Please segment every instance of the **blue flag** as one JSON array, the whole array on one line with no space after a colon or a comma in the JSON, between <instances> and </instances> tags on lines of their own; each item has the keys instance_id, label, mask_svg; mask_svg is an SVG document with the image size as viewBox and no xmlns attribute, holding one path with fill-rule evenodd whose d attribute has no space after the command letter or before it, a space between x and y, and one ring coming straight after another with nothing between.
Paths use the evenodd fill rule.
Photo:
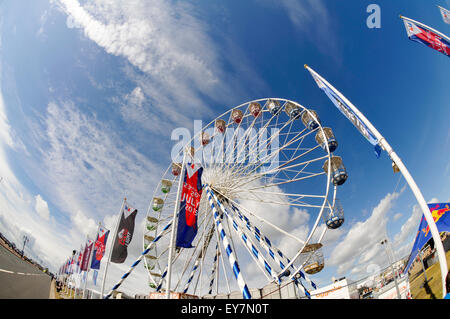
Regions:
<instances>
[{"instance_id":1,"label":"blue flag","mask_svg":"<svg viewBox=\"0 0 450 319\"><path fill-rule=\"evenodd\" d=\"M310 73L320 89L322 89L324 92L345 117L350 120L353 124L358 130L374 147L374 151L377 158L379 158L381 153L381 148L378 144L379 142L375 135L352 109L339 95L336 89L328 85L312 71L309 67L305 66Z\"/></svg>"},{"instance_id":2,"label":"blue flag","mask_svg":"<svg viewBox=\"0 0 450 319\"><path fill-rule=\"evenodd\" d=\"M192 243L197 233L197 217L202 191L202 180L201 182L203 168L194 164L187 164L184 174L184 181L182 190L180 207L178 221L177 230L176 247L193 248Z\"/></svg>"},{"instance_id":3,"label":"blue flag","mask_svg":"<svg viewBox=\"0 0 450 319\"><path fill-rule=\"evenodd\" d=\"M101 260L103 257L105 252L106 244L108 237L110 231L102 227L100 227L95 244L94 245L93 256L91 265L91 269L100 269L100 264Z\"/></svg>"}]
</instances>

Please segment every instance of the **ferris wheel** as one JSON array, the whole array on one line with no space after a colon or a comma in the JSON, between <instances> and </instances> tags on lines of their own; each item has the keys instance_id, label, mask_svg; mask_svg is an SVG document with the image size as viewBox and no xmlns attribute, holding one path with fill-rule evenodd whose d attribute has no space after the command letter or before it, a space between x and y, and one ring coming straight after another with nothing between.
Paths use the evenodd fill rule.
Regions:
<instances>
[{"instance_id":1,"label":"ferris wheel","mask_svg":"<svg viewBox=\"0 0 450 319\"><path fill-rule=\"evenodd\" d=\"M196 132L186 147L181 147L163 175L153 194L147 213L143 241L144 249L149 249L144 259L145 267L148 271L149 285L154 292L164 292L170 283L170 291L200 296L226 294L239 290L244 298L251 298L252 288L260 288L270 283L280 284L291 280L303 295L309 296L309 291L317 288L312 277L323 269L325 264L322 249L322 240L326 231L340 227L344 221L343 211L337 198L337 188L345 182L348 176L341 158L335 154L338 144L331 128L323 127L318 114L296 102L279 98L265 98L244 103L229 110ZM173 247L173 232L180 207L180 195L186 169L195 167L202 167L201 196L196 217L196 235L192 243L192 248Z\"/></svg>"}]
</instances>

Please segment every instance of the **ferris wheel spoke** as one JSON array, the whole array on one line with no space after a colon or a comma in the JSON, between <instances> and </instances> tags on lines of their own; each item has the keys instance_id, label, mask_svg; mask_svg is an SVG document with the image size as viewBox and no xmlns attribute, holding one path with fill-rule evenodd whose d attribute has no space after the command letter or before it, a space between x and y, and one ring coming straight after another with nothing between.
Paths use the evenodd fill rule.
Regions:
<instances>
[{"instance_id":1,"label":"ferris wheel spoke","mask_svg":"<svg viewBox=\"0 0 450 319\"><path fill-rule=\"evenodd\" d=\"M306 128L296 134L291 140L283 145L283 146L275 148L269 155L266 151L266 153L263 157L259 159L259 164L256 165L256 167L249 166L252 170L252 172L256 172L260 167L266 163L270 162L274 157L286 148L297 142L298 142L299 147L301 145L303 140L311 134L315 132L315 130L313 131L308 131L307 133L303 134L307 129ZM305 152L305 153L297 157L299 158L309 153L310 152ZM247 175L243 172L242 173L243 175ZM295 159L290 160L294 162Z\"/></svg>"},{"instance_id":2,"label":"ferris wheel spoke","mask_svg":"<svg viewBox=\"0 0 450 319\"><path fill-rule=\"evenodd\" d=\"M240 161L235 161L235 165L234 165L228 168L233 171L239 170L239 168L242 168L245 164L246 160L248 160L253 156L254 152L249 152L247 156ZM279 133L281 130L289 125L289 123L292 123L292 119L291 121L287 122L276 134L271 136L269 140L264 146L267 148L271 145L275 138L279 137ZM241 147L239 148L241 152L246 150L246 141L244 140ZM260 131L259 135L257 135L257 140L259 140L262 136L261 134L265 133L267 131ZM253 148L254 151L258 150L258 155L261 150L257 148ZM277 118L276 125L278 124L278 116ZM246 132L250 132L252 131L248 129ZM241 157L237 156L237 160ZM239 143L236 143L236 147L237 145Z\"/></svg>"},{"instance_id":3,"label":"ferris wheel spoke","mask_svg":"<svg viewBox=\"0 0 450 319\"><path fill-rule=\"evenodd\" d=\"M240 178L237 178L234 182L234 187L241 187L254 181L261 177L268 176L266 175L276 174L283 170L289 170L293 168L308 165L311 163L323 160L327 158L327 156L323 156L315 159L309 160L299 163L294 164L287 166L296 160L311 152L308 151L295 157L296 158L284 163L277 167L261 173L256 173L255 169L253 174L249 173ZM240 180L244 181L244 184L237 184Z\"/></svg>"},{"instance_id":4,"label":"ferris wheel spoke","mask_svg":"<svg viewBox=\"0 0 450 319\"><path fill-rule=\"evenodd\" d=\"M257 227L252 225L250 221L246 216L242 214L238 208L231 204L231 208L238 216L241 222L252 232L256 239L267 252L269 256L271 256L279 266L281 270L287 269L285 265L289 263L290 261L284 253L282 253L280 249L273 245L272 241L260 231ZM298 271L303 278L312 284L315 289L316 285L304 274L300 271ZM300 282L301 286L300 288L304 292L309 293ZM295 270L294 264L289 267ZM277 254L274 253L275 250Z\"/></svg>"},{"instance_id":5,"label":"ferris wheel spoke","mask_svg":"<svg viewBox=\"0 0 450 319\"><path fill-rule=\"evenodd\" d=\"M248 157L249 159L258 157L260 159L253 164L251 163L243 168L242 166L240 170L235 170L235 174L241 174L245 176L257 171L260 167L266 164L272 160L279 152L310 134L310 131L303 136L302 134L307 130L305 129L296 134L288 143L286 143L281 147L275 147L275 150L271 149L270 155L266 150L261 150L261 147L257 148L254 148L252 152L249 152ZM275 138L280 134L278 133L272 136L269 142L265 143L264 148L267 149Z\"/></svg>"},{"instance_id":6,"label":"ferris wheel spoke","mask_svg":"<svg viewBox=\"0 0 450 319\"><path fill-rule=\"evenodd\" d=\"M277 226L263 218L252 212L241 204L237 203L237 202L221 193L217 190L215 192L226 198L229 202L233 204L237 207L239 207L244 211L250 215L257 219L262 223L266 224L270 226L281 233L294 239L299 242L299 243L304 244L303 240L293 235Z\"/></svg>"},{"instance_id":7,"label":"ferris wheel spoke","mask_svg":"<svg viewBox=\"0 0 450 319\"><path fill-rule=\"evenodd\" d=\"M241 144L240 145L238 140L234 141L235 135L238 130L235 130L235 132L233 136L231 146L232 144L234 148L228 149L227 148L225 153L230 154L234 154L238 147L239 146L241 150L245 150L245 142ZM259 133L253 136L252 143L254 143L261 138L263 133L266 133L266 131L270 126L271 121L276 117L272 116L264 126L260 129L259 128ZM239 163L238 159L240 158L237 155L235 160L230 160L228 164L226 166L227 170L233 171L237 167L239 167L243 165L245 161L245 157L241 162L243 163ZM251 127L246 130L247 134L245 135L249 135L252 130L254 126L255 122L253 122ZM248 155L247 157L250 156L250 151ZM237 127L240 128L240 125Z\"/></svg>"}]
</instances>

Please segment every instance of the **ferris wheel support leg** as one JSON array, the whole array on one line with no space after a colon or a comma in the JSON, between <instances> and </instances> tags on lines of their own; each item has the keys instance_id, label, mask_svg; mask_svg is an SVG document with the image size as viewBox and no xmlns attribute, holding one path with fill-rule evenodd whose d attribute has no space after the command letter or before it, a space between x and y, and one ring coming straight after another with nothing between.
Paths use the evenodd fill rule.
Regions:
<instances>
[{"instance_id":1,"label":"ferris wheel support leg","mask_svg":"<svg viewBox=\"0 0 450 319\"><path fill-rule=\"evenodd\" d=\"M238 285L241 290L244 299L251 299L251 295L247 286L244 280L238 264L237 265L236 259L227 238L226 234L224 230L218 213L213 202L209 186L206 186L207 190L208 199L210 203L213 213L215 222L216 222L218 233L219 231L221 241L227 254L230 265L233 270L233 274L234 274L237 281Z\"/></svg>"},{"instance_id":2,"label":"ferris wheel support leg","mask_svg":"<svg viewBox=\"0 0 450 319\"><path fill-rule=\"evenodd\" d=\"M276 251L279 256L287 261L288 264L291 261L277 248L272 246L271 241L257 228L251 224L247 217L235 206L231 205L232 208L242 222L246 224L246 227L250 230L261 245L267 252L280 266L282 270L286 269L284 264L275 254L272 249L276 250ZM308 290L304 287L299 278L292 278L297 287L309 298L310 295ZM314 289L318 289L316 285L300 271L299 272L300 276L310 283L310 284ZM291 265L290 268L294 269L293 265Z\"/></svg>"},{"instance_id":3,"label":"ferris wheel support leg","mask_svg":"<svg viewBox=\"0 0 450 319\"><path fill-rule=\"evenodd\" d=\"M237 203L231 200L232 204L231 205L232 209L236 212L241 221L246 224L246 227L251 231L252 231L255 237L268 252L270 256L280 264L280 267L283 271L285 268L290 268L295 269L289 259L276 247L274 247L269 239L261 233L259 229L252 225L247 217L240 211L238 207L233 204L239 205ZM318 289L317 288L316 284L307 277L299 270L298 272L302 278L306 280L314 289ZM277 254L288 264L291 266L286 267L276 256L271 249L276 250ZM264 247L265 243L268 246Z\"/></svg>"}]
</instances>

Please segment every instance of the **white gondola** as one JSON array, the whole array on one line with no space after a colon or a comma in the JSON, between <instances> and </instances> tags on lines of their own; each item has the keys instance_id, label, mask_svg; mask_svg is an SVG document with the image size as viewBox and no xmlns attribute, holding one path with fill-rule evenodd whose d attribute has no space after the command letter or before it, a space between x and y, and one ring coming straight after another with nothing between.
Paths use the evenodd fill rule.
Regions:
<instances>
[{"instance_id":1,"label":"white gondola","mask_svg":"<svg viewBox=\"0 0 450 319\"><path fill-rule=\"evenodd\" d=\"M181 163L172 163L172 173L174 176L178 176L181 172L181 165L182 167Z\"/></svg>"},{"instance_id":2,"label":"white gondola","mask_svg":"<svg viewBox=\"0 0 450 319\"><path fill-rule=\"evenodd\" d=\"M316 142L325 150L326 150L326 146L328 143L329 151L333 152L337 149L338 143L333 133L331 128L325 127L323 130L325 136L325 140L321 130L318 131L315 137Z\"/></svg>"},{"instance_id":3,"label":"white gondola","mask_svg":"<svg viewBox=\"0 0 450 319\"><path fill-rule=\"evenodd\" d=\"M302 113L302 109L297 105L291 102L287 102L285 105L285 111L290 118L293 119L298 119L301 117Z\"/></svg>"},{"instance_id":4,"label":"white gondola","mask_svg":"<svg viewBox=\"0 0 450 319\"><path fill-rule=\"evenodd\" d=\"M163 208L164 204L164 201L160 198L157 197L153 198L153 203L152 207L154 211L159 211Z\"/></svg>"},{"instance_id":5,"label":"white gondola","mask_svg":"<svg viewBox=\"0 0 450 319\"><path fill-rule=\"evenodd\" d=\"M324 267L324 258L322 250L322 245L323 244L319 243L312 244L306 245L304 249L302 250L302 254L307 260L303 268L306 273L312 275L317 273L321 271Z\"/></svg>"},{"instance_id":6,"label":"white gondola","mask_svg":"<svg viewBox=\"0 0 450 319\"><path fill-rule=\"evenodd\" d=\"M169 193L172 186L172 182L170 180L164 179L161 182L161 191L165 194Z\"/></svg>"},{"instance_id":7,"label":"white gondola","mask_svg":"<svg viewBox=\"0 0 450 319\"><path fill-rule=\"evenodd\" d=\"M261 113L261 107L260 103L256 102L253 102L249 104L249 110L251 114L255 117L259 117Z\"/></svg>"},{"instance_id":8,"label":"white gondola","mask_svg":"<svg viewBox=\"0 0 450 319\"><path fill-rule=\"evenodd\" d=\"M210 138L209 134L206 132L202 132L200 138L201 144L204 146L209 144L211 139Z\"/></svg>"},{"instance_id":9,"label":"white gondola","mask_svg":"<svg viewBox=\"0 0 450 319\"><path fill-rule=\"evenodd\" d=\"M215 122L215 127L221 134L225 133L226 129L226 123L225 121L221 119L217 119Z\"/></svg>"},{"instance_id":10,"label":"white gondola","mask_svg":"<svg viewBox=\"0 0 450 319\"><path fill-rule=\"evenodd\" d=\"M346 171L345 167L342 162L342 158L338 156L332 156L331 159L331 174L332 180L334 185L339 186L343 184L344 184L348 177L347 171ZM328 159L327 159L324 164L323 168L326 173L328 173Z\"/></svg>"},{"instance_id":11,"label":"white gondola","mask_svg":"<svg viewBox=\"0 0 450 319\"><path fill-rule=\"evenodd\" d=\"M329 210L328 214L324 214L324 221L326 225L329 229L336 229L340 227L344 222L344 211L340 202L337 198L333 207L333 208Z\"/></svg>"},{"instance_id":12,"label":"white gondola","mask_svg":"<svg viewBox=\"0 0 450 319\"><path fill-rule=\"evenodd\" d=\"M243 113L240 109L236 109L232 111L231 116L232 120L237 124L240 124L243 118Z\"/></svg>"},{"instance_id":13,"label":"white gondola","mask_svg":"<svg viewBox=\"0 0 450 319\"><path fill-rule=\"evenodd\" d=\"M305 111L302 116L301 119L303 123L309 130L313 130L317 128L320 124L321 122L317 112L316 112L312 110L308 110L310 111ZM316 120L317 118L317 122Z\"/></svg>"},{"instance_id":14,"label":"white gondola","mask_svg":"<svg viewBox=\"0 0 450 319\"><path fill-rule=\"evenodd\" d=\"M269 99L266 104L267 108L270 112L273 115L277 115L281 112L281 108L280 104L278 100Z\"/></svg>"}]
</instances>

